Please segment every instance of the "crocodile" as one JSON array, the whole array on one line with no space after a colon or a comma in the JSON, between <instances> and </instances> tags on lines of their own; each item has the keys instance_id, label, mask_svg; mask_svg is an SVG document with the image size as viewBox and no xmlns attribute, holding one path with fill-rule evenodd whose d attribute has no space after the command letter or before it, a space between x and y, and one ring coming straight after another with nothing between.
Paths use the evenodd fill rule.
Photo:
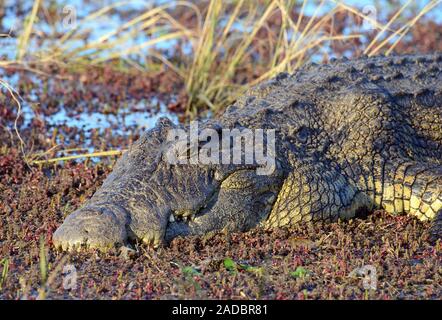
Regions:
<instances>
[{"instance_id":1,"label":"crocodile","mask_svg":"<svg viewBox=\"0 0 442 320\"><path fill-rule=\"evenodd\" d=\"M258 226L266 228L289 227L299 222L332 221L361 217L378 208L393 214L406 214L414 216L428 225L428 240L439 240L442 233L442 53L365 57L354 59L335 59L326 64L308 63L292 74L281 73L272 79L252 87L225 110L224 114L200 121L198 132L208 129L222 136L227 129L274 130L274 167L265 174L257 172L264 164L255 160L233 164L227 163L170 162L170 149L180 150L179 159L190 160L212 140L198 141L197 147L183 139L170 139L170 132L178 129L189 134L190 125L176 124L162 117L153 128L145 132L118 160L99 190L81 207L69 215L52 236L56 248L67 249L85 246L104 250L129 244L134 240L156 248L178 236L201 235L219 230L242 232ZM228 147L221 152L239 152L243 160L244 151ZM260 146L271 144L267 136ZM181 149L176 147L181 141Z\"/></svg>"}]
</instances>

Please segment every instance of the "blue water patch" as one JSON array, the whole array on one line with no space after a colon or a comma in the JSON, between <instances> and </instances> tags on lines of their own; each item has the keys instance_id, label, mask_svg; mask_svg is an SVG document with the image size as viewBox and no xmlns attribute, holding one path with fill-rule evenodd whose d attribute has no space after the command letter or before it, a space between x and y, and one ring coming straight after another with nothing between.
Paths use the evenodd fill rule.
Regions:
<instances>
[{"instance_id":1,"label":"blue water patch","mask_svg":"<svg viewBox=\"0 0 442 320\"><path fill-rule=\"evenodd\" d=\"M116 114L104 114L100 112L81 112L73 114L64 108L62 108L56 113L45 119L50 126L58 126L67 124L72 127L80 128L87 131L88 130L99 128L101 130L108 128L118 128L116 133L123 134L126 128L149 129L153 127L158 119L162 117L167 117L177 124L178 122L177 116L168 112L166 107L164 104L160 104L160 109L154 112L138 111L130 111L124 108L120 108ZM154 96L150 101L143 100L138 102L135 106L145 107L146 105L157 105L158 101Z\"/></svg>"}]
</instances>

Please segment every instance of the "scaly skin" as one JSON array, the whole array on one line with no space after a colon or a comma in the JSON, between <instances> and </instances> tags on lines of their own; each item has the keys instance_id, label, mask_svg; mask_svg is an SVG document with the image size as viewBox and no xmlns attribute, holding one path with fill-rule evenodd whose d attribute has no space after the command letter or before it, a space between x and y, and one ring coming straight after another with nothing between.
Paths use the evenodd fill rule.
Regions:
<instances>
[{"instance_id":1,"label":"scaly skin","mask_svg":"<svg viewBox=\"0 0 442 320\"><path fill-rule=\"evenodd\" d=\"M165 152L171 143L166 141L167 131L177 127L164 118L129 149L117 163L114 170L97 193L81 208L69 216L53 236L54 244L65 249L84 243L89 246L104 249L126 243L131 237L156 246L177 236L200 234L222 229L233 231L250 229L260 223L269 228L288 226L303 221L348 219L377 208L382 208L391 213L413 215L423 221L432 221L430 231L433 240L440 238L442 227L442 54L429 55L363 58L351 61L343 60L335 61L328 65L308 65L292 75L281 74L272 80L252 88L219 118L207 121L199 128L225 128L276 129L276 169L270 176L256 175L256 165L170 165L165 159Z\"/></svg>"}]
</instances>

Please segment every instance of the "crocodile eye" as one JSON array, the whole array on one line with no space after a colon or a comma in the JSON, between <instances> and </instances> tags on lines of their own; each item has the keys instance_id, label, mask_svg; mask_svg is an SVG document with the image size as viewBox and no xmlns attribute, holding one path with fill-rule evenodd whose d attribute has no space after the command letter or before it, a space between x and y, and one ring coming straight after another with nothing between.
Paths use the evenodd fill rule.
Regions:
<instances>
[{"instance_id":1,"label":"crocodile eye","mask_svg":"<svg viewBox=\"0 0 442 320\"><path fill-rule=\"evenodd\" d=\"M304 126L300 127L296 134L297 139L302 143L306 143L307 142L310 135L310 129L307 127Z\"/></svg>"}]
</instances>

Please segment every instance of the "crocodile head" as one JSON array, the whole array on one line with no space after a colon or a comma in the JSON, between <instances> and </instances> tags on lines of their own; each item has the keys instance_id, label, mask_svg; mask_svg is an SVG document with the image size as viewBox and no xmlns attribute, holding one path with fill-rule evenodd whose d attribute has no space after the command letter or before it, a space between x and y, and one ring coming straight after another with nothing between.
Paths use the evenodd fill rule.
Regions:
<instances>
[{"instance_id":1,"label":"crocodile head","mask_svg":"<svg viewBox=\"0 0 442 320\"><path fill-rule=\"evenodd\" d=\"M119 159L112 172L92 198L79 209L69 215L53 235L53 241L56 247L67 249L84 245L95 248L104 249L125 244L129 239L139 240L150 245L157 246L178 236L203 234L215 230L243 231L255 226L269 214L282 182L282 171L279 165L269 174L259 174L258 169L263 166L255 163L247 164L209 164L175 163L170 161L170 150L176 151L179 140L170 141L170 130L178 128L168 120L162 118L155 127L144 135ZM185 156L189 160L191 152L186 149ZM183 130L188 133L188 128Z\"/></svg>"}]
</instances>

